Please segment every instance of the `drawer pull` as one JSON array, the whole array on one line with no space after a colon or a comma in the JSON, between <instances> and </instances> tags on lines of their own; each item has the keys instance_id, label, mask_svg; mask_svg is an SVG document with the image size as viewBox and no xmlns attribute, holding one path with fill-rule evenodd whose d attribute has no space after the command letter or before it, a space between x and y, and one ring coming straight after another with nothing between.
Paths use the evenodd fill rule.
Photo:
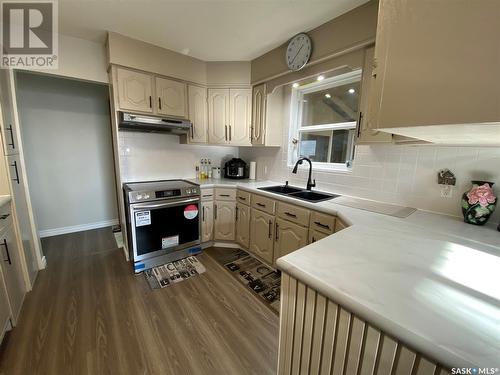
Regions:
<instances>
[{"instance_id":1,"label":"drawer pull","mask_svg":"<svg viewBox=\"0 0 500 375\"><path fill-rule=\"evenodd\" d=\"M294 214L289 212L284 212L285 214L286 215L290 217L297 218L297 215Z\"/></svg>"},{"instance_id":2,"label":"drawer pull","mask_svg":"<svg viewBox=\"0 0 500 375\"><path fill-rule=\"evenodd\" d=\"M276 221L275 230L275 241L278 241L279 239L279 225Z\"/></svg>"},{"instance_id":3,"label":"drawer pull","mask_svg":"<svg viewBox=\"0 0 500 375\"><path fill-rule=\"evenodd\" d=\"M246 201L246 198L241 196L238 196L238 199L245 201Z\"/></svg>"},{"instance_id":4,"label":"drawer pull","mask_svg":"<svg viewBox=\"0 0 500 375\"><path fill-rule=\"evenodd\" d=\"M220 197L230 197L230 195L228 194L219 194Z\"/></svg>"},{"instance_id":5,"label":"drawer pull","mask_svg":"<svg viewBox=\"0 0 500 375\"><path fill-rule=\"evenodd\" d=\"M9 265L12 265L11 260L9 252L8 245L6 239L2 240L4 241L0 245L4 246L6 251L7 259L4 259L4 262L8 262Z\"/></svg>"},{"instance_id":6,"label":"drawer pull","mask_svg":"<svg viewBox=\"0 0 500 375\"><path fill-rule=\"evenodd\" d=\"M314 224L318 225L319 227L323 227L322 228L331 230L331 227L330 229L329 225L322 224L321 222L315 221Z\"/></svg>"},{"instance_id":7,"label":"drawer pull","mask_svg":"<svg viewBox=\"0 0 500 375\"><path fill-rule=\"evenodd\" d=\"M211 197L214 195L210 194L206 194L202 195L202 197Z\"/></svg>"},{"instance_id":8,"label":"drawer pull","mask_svg":"<svg viewBox=\"0 0 500 375\"><path fill-rule=\"evenodd\" d=\"M266 205L259 202L256 203L256 204L261 207L266 207Z\"/></svg>"},{"instance_id":9,"label":"drawer pull","mask_svg":"<svg viewBox=\"0 0 500 375\"><path fill-rule=\"evenodd\" d=\"M3 214L5 215L1 215L0 218L2 220L8 219L7 218L11 215L9 214Z\"/></svg>"},{"instance_id":10,"label":"drawer pull","mask_svg":"<svg viewBox=\"0 0 500 375\"><path fill-rule=\"evenodd\" d=\"M271 239L272 237L272 222L273 221L269 220L268 231L268 238Z\"/></svg>"}]
</instances>

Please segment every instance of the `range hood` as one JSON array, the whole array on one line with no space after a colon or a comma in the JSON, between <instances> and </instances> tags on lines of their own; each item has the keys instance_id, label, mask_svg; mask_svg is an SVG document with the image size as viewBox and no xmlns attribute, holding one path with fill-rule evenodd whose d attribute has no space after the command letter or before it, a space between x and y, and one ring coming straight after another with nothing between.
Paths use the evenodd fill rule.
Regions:
<instances>
[{"instance_id":1,"label":"range hood","mask_svg":"<svg viewBox=\"0 0 500 375\"><path fill-rule=\"evenodd\" d=\"M124 130L148 132L159 132L180 135L187 134L191 128L191 121L187 120L169 117L162 117L142 115L123 112L119 112L119 129Z\"/></svg>"}]
</instances>

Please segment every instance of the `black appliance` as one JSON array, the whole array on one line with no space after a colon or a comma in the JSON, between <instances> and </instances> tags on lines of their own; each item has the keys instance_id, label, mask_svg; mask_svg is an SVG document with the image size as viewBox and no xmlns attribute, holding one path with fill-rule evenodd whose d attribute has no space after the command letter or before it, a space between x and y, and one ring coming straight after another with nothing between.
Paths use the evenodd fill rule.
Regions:
<instances>
[{"instance_id":1,"label":"black appliance","mask_svg":"<svg viewBox=\"0 0 500 375\"><path fill-rule=\"evenodd\" d=\"M224 177L231 179L243 179L248 178L248 170L246 162L239 158L233 158L226 162L224 168Z\"/></svg>"},{"instance_id":2,"label":"black appliance","mask_svg":"<svg viewBox=\"0 0 500 375\"><path fill-rule=\"evenodd\" d=\"M198 185L182 180L164 180L149 182L127 183L123 186L127 212L127 227L128 247L130 258L133 262L136 274L152 267L180 259L200 252L201 222L199 213L200 209L200 190Z\"/></svg>"}]
</instances>

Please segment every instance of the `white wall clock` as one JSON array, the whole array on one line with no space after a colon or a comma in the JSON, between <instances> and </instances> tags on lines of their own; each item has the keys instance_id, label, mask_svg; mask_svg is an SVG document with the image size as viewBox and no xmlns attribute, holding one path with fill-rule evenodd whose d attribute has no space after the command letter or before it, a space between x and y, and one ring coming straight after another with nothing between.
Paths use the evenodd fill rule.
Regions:
<instances>
[{"instance_id":1,"label":"white wall clock","mask_svg":"<svg viewBox=\"0 0 500 375\"><path fill-rule=\"evenodd\" d=\"M293 37L290 41L287 48L286 53L286 62L289 69L293 71L297 71L303 68L309 60L311 55L312 49L312 43L310 37L304 33L300 33Z\"/></svg>"}]
</instances>

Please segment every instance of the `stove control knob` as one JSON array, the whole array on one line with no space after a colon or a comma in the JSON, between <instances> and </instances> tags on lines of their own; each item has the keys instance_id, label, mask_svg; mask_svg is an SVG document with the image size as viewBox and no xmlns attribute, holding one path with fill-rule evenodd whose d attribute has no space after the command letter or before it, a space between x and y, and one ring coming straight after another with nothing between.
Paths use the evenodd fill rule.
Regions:
<instances>
[{"instance_id":1,"label":"stove control knob","mask_svg":"<svg viewBox=\"0 0 500 375\"><path fill-rule=\"evenodd\" d=\"M148 194L143 194L143 199L149 199L150 197L150 195Z\"/></svg>"},{"instance_id":2,"label":"stove control knob","mask_svg":"<svg viewBox=\"0 0 500 375\"><path fill-rule=\"evenodd\" d=\"M137 200L140 200L144 197L140 194L137 194L136 197Z\"/></svg>"}]
</instances>

